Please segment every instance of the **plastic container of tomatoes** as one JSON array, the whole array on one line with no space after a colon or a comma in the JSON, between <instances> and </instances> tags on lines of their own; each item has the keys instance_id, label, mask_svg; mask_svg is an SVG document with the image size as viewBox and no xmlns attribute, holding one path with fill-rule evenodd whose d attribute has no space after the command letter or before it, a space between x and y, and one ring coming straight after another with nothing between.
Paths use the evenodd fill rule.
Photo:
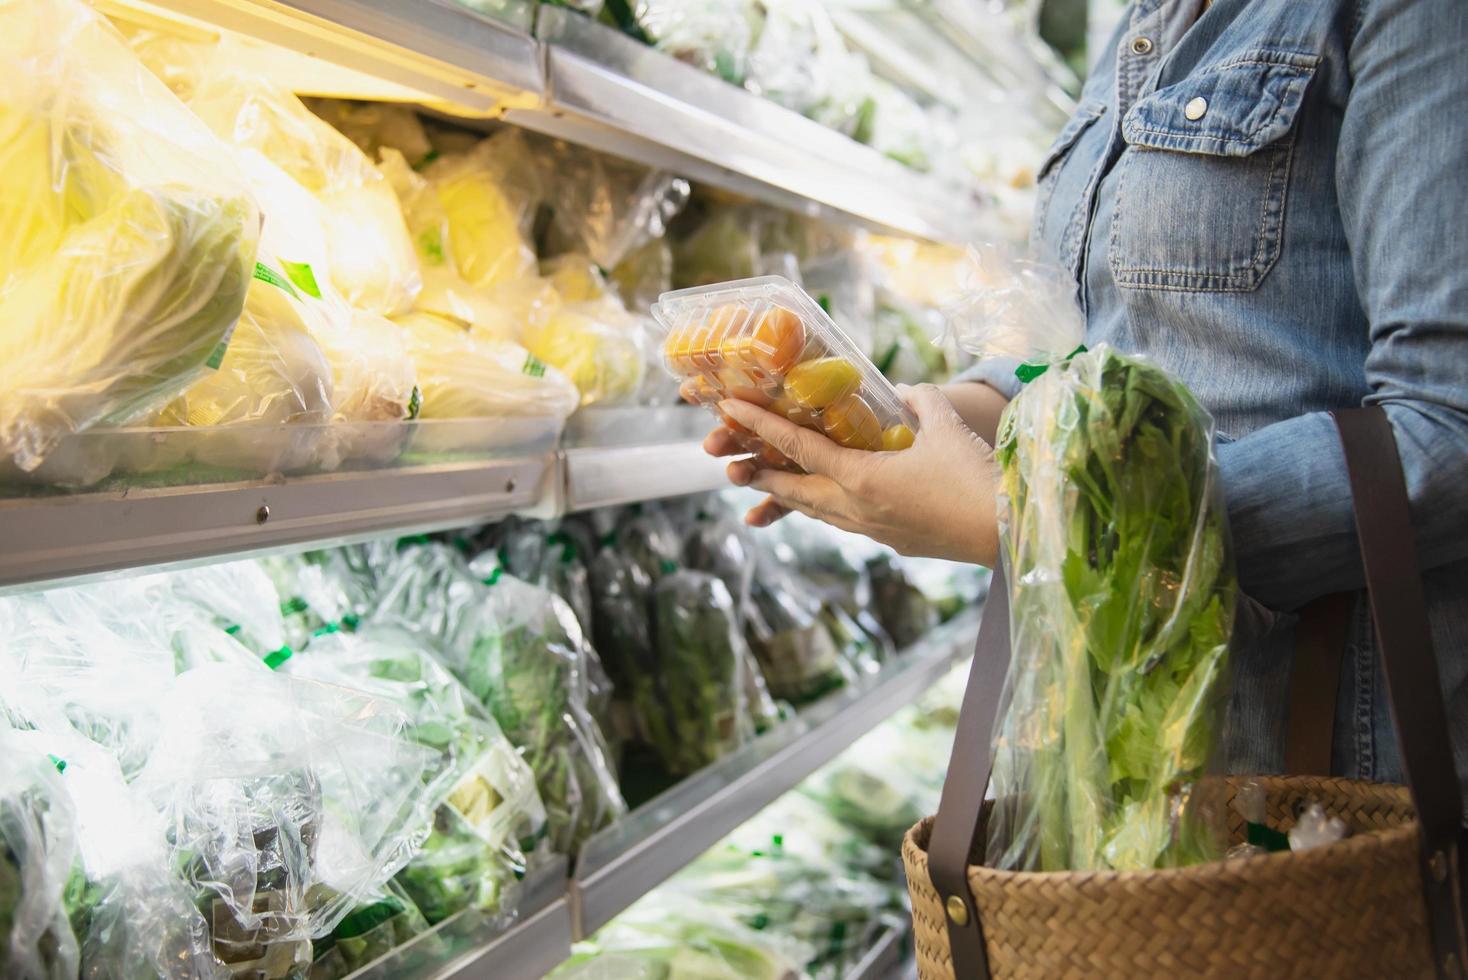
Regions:
<instances>
[{"instance_id":1,"label":"plastic container of tomatoes","mask_svg":"<svg viewBox=\"0 0 1468 980\"><path fill-rule=\"evenodd\" d=\"M667 369L681 380L684 395L711 409L733 432L740 445L770 467L798 470L797 465L719 411L718 402L736 397L781 415L848 448L870 451L896 451L912 445L918 423L892 386L820 306L798 286L784 277L767 276L663 293L651 312L667 331L663 353Z\"/></svg>"}]
</instances>

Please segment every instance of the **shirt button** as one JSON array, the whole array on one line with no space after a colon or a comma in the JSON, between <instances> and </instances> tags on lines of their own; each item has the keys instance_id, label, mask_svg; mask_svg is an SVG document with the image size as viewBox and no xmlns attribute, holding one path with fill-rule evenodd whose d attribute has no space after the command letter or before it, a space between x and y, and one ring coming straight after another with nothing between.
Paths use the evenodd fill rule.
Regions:
<instances>
[{"instance_id":1,"label":"shirt button","mask_svg":"<svg viewBox=\"0 0 1468 980\"><path fill-rule=\"evenodd\" d=\"M1153 42L1147 37L1141 36L1136 38L1132 41L1130 46L1133 53L1139 55L1145 55L1151 52L1153 48Z\"/></svg>"},{"instance_id":2,"label":"shirt button","mask_svg":"<svg viewBox=\"0 0 1468 980\"><path fill-rule=\"evenodd\" d=\"M1195 121L1199 119L1206 113L1208 106L1207 100L1202 97L1195 97L1185 104L1184 110L1184 114L1187 119L1191 121Z\"/></svg>"}]
</instances>

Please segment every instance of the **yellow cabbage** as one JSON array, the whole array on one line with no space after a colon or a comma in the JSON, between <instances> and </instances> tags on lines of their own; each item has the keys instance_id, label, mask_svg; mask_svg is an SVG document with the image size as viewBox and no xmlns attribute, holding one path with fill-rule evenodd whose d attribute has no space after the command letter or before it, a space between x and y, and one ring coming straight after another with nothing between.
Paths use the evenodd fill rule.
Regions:
<instances>
[{"instance_id":1,"label":"yellow cabbage","mask_svg":"<svg viewBox=\"0 0 1468 980\"><path fill-rule=\"evenodd\" d=\"M564 372L580 391L582 404L616 401L634 396L641 384L646 362L646 333L638 318L627 313L613 297L606 296L598 300L560 305L544 323L527 323L521 335L526 347L540 359Z\"/></svg>"},{"instance_id":2,"label":"yellow cabbage","mask_svg":"<svg viewBox=\"0 0 1468 980\"><path fill-rule=\"evenodd\" d=\"M0 0L0 248L0 454L29 472L67 435L100 423L121 423L152 413L220 359L244 302L254 262L259 219L253 202L223 147L135 58L112 27L78 0Z\"/></svg>"}]
</instances>

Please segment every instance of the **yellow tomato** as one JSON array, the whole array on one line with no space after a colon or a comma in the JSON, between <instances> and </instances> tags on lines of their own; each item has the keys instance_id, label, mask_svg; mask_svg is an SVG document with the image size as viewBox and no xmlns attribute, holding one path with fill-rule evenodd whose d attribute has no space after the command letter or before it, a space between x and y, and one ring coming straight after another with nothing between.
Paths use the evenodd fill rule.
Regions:
<instances>
[{"instance_id":1,"label":"yellow tomato","mask_svg":"<svg viewBox=\"0 0 1468 980\"><path fill-rule=\"evenodd\" d=\"M882 434L881 447L884 451L899 451L911 447L915 440L915 434L906 424L898 423L885 429Z\"/></svg>"},{"instance_id":2,"label":"yellow tomato","mask_svg":"<svg viewBox=\"0 0 1468 980\"><path fill-rule=\"evenodd\" d=\"M820 410L857 391L862 380L857 367L847 360L835 356L801 362L792 367L785 375L785 393L797 404L811 410Z\"/></svg>"},{"instance_id":3,"label":"yellow tomato","mask_svg":"<svg viewBox=\"0 0 1468 980\"><path fill-rule=\"evenodd\" d=\"M831 439L848 448L875 452L883 446L883 430L875 413L860 395L854 392L832 403L820 415L821 427Z\"/></svg>"}]
</instances>

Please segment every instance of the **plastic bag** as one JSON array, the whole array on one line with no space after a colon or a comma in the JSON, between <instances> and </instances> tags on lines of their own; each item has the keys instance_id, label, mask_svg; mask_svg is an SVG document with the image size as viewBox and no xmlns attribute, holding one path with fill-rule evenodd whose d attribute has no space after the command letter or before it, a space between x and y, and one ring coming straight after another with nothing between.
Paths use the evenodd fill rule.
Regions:
<instances>
[{"instance_id":1,"label":"plastic bag","mask_svg":"<svg viewBox=\"0 0 1468 980\"><path fill-rule=\"evenodd\" d=\"M105 750L75 734L52 732L17 732L16 740L55 760L60 786L75 816L76 857L65 887L64 904L80 949L80 977L176 977L182 980L227 980L229 975L214 958L205 921L169 861L163 823L149 802L125 782L116 762Z\"/></svg>"},{"instance_id":2,"label":"plastic bag","mask_svg":"<svg viewBox=\"0 0 1468 980\"><path fill-rule=\"evenodd\" d=\"M750 594L749 620L746 634L772 696L798 704L815 699L856 679L855 669L843 657L834 639L821 618L821 601L797 577L779 566L767 552L760 555Z\"/></svg>"},{"instance_id":3,"label":"plastic bag","mask_svg":"<svg viewBox=\"0 0 1468 980\"><path fill-rule=\"evenodd\" d=\"M448 256L464 280L478 289L534 274L537 260L528 240L533 211L541 196L540 174L523 133L508 128L478 143L468 153L439 155L423 172L433 191L439 223L424 224L417 235L421 247Z\"/></svg>"},{"instance_id":4,"label":"plastic bag","mask_svg":"<svg viewBox=\"0 0 1468 980\"><path fill-rule=\"evenodd\" d=\"M408 861L430 829L433 805L421 775L435 756L412 739L409 719L395 706L356 691L227 664L211 664L182 673L162 699L160 744L135 782L163 812L173 858L206 912L217 956L237 972L252 968L272 971L310 960L310 938L328 935L362 896L373 894Z\"/></svg>"},{"instance_id":5,"label":"plastic bag","mask_svg":"<svg viewBox=\"0 0 1468 980\"><path fill-rule=\"evenodd\" d=\"M274 581L258 563L245 560L199 566L156 575L159 586L178 598L190 603L217 626L259 656L265 657L288 646L281 600ZM144 581L152 581L155 576L149 576Z\"/></svg>"},{"instance_id":6,"label":"plastic bag","mask_svg":"<svg viewBox=\"0 0 1468 980\"><path fill-rule=\"evenodd\" d=\"M652 240L627 254L609 273L609 281L613 283L627 310L638 313L649 311L660 295L672 289L673 253L667 241L661 238Z\"/></svg>"},{"instance_id":7,"label":"plastic bag","mask_svg":"<svg viewBox=\"0 0 1468 980\"><path fill-rule=\"evenodd\" d=\"M581 404L607 403L629 398L639 390L648 359L647 333L640 318L627 313L613 297L604 297L584 302L564 304L553 311L544 323L526 323L521 332L523 343L539 359L565 373L580 392Z\"/></svg>"},{"instance_id":8,"label":"plastic bag","mask_svg":"<svg viewBox=\"0 0 1468 980\"><path fill-rule=\"evenodd\" d=\"M306 321L307 314L299 301L284 289L257 278L248 291L244 310L218 369L198 380L166 406L153 422L165 426L227 425L248 422L270 425L321 425L331 420L333 404L332 369ZM312 462L312 440L300 445L298 451L281 458L273 445L254 446L255 439L247 436L221 451L209 446L202 461L236 465L254 459L264 462L263 469L297 467Z\"/></svg>"},{"instance_id":9,"label":"plastic bag","mask_svg":"<svg viewBox=\"0 0 1468 980\"><path fill-rule=\"evenodd\" d=\"M78 974L79 949L62 900L76 852L75 815L54 763L39 747L23 743L15 733L0 723L0 942L0 965L5 975L40 980L69 980Z\"/></svg>"},{"instance_id":10,"label":"plastic bag","mask_svg":"<svg viewBox=\"0 0 1468 980\"><path fill-rule=\"evenodd\" d=\"M908 578L902 565L895 554L884 553L868 560L867 565L872 591L872 612L884 630L891 638L897 649L901 650L919 641L938 624L938 613L926 596Z\"/></svg>"},{"instance_id":11,"label":"plastic bag","mask_svg":"<svg viewBox=\"0 0 1468 980\"><path fill-rule=\"evenodd\" d=\"M326 628L280 667L290 675L351 688L398 707L409 717L408 737L433 754L421 776L434 812L432 832L396 878L430 923L435 923L469 906L489 913L514 911L503 902L504 891L526 872L528 856L546 831L546 814L535 788L534 775L478 701L435 658L436 651L424 635L381 624L365 624L356 633Z\"/></svg>"},{"instance_id":12,"label":"plastic bag","mask_svg":"<svg viewBox=\"0 0 1468 980\"><path fill-rule=\"evenodd\" d=\"M1032 869L1144 869L1185 864L1210 855L1213 843L1196 810L1194 788L1214 747L1216 706L1227 687L1227 654L1236 589L1209 417L1183 386L1149 363L1124 357L1104 346L1051 365L1012 402L1001 421L996 456L1002 468L1001 535L1011 586L1013 659L1006 685L1011 704L997 731L994 791L999 801L989 824L989 851L995 867Z\"/></svg>"},{"instance_id":13,"label":"plastic bag","mask_svg":"<svg viewBox=\"0 0 1468 980\"><path fill-rule=\"evenodd\" d=\"M564 144L553 144L553 165L556 178L547 189L553 213L550 235L550 252L572 252L584 254L601 269L611 269L646 242L664 237L668 223L685 206L691 190L687 181L664 172Z\"/></svg>"},{"instance_id":14,"label":"plastic bag","mask_svg":"<svg viewBox=\"0 0 1468 980\"><path fill-rule=\"evenodd\" d=\"M636 9L637 24L656 47L676 58L735 85L743 84L747 72L750 47L760 21L756 6L747 0L640 0Z\"/></svg>"},{"instance_id":15,"label":"plastic bag","mask_svg":"<svg viewBox=\"0 0 1468 980\"><path fill-rule=\"evenodd\" d=\"M407 333L408 346L423 395L420 417L427 419L517 416L543 416L561 423L578 405L579 396L568 379L521 346L508 341L480 340L451 322L427 313L411 313L398 320Z\"/></svg>"},{"instance_id":16,"label":"plastic bag","mask_svg":"<svg viewBox=\"0 0 1468 980\"><path fill-rule=\"evenodd\" d=\"M393 103L377 102L358 102L336 99L311 98L304 101L310 110L348 138L360 148L370 160L377 160L384 148L399 152L408 165L415 167L425 164L432 154L432 148L419 116L410 107Z\"/></svg>"},{"instance_id":17,"label":"plastic bag","mask_svg":"<svg viewBox=\"0 0 1468 980\"><path fill-rule=\"evenodd\" d=\"M383 573L377 616L423 629L439 639L445 665L482 702L533 771L548 818L550 845L558 853L569 853L589 835L626 811L615 780L605 743L591 710L594 651L587 645L573 613L558 596L502 573L493 555L470 570L453 550L441 545L409 545Z\"/></svg>"},{"instance_id":18,"label":"plastic bag","mask_svg":"<svg viewBox=\"0 0 1468 980\"><path fill-rule=\"evenodd\" d=\"M240 67L245 61L232 41L224 40L215 48L214 56L189 105L215 132L238 148L260 153L313 195L318 202L326 246L325 264L332 284L351 305L368 312L391 315L409 311L421 285L418 263L397 198L387 180L352 142L314 114L295 96Z\"/></svg>"},{"instance_id":19,"label":"plastic bag","mask_svg":"<svg viewBox=\"0 0 1468 980\"><path fill-rule=\"evenodd\" d=\"M364 897L342 920L329 935L314 942L309 980L342 980L393 950L428 931L429 924L406 891L394 881L389 883L377 894ZM423 951L425 957L433 955L427 950Z\"/></svg>"},{"instance_id":20,"label":"plastic bag","mask_svg":"<svg viewBox=\"0 0 1468 980\"><path fill-rule=\"evenodd\" d=\"M1010 357L1022 360L1041 360L1073 351L1082 341L1085 320L1074 300L1075 282L1056 266L1014 258L1001 246L986 244L968 249L969 260L961 297L944 311L948 337L960 348L979 357Z\"/></svg>"},{"instance_id":21,"label":"plastic bag","mask_svg":"<svg viewBox=\"0 0 1468 980\"><path fill-rule=\"evenodd\" d=\"M29 472L68 434L99 424L121 424L151 413L222 359L244 302L254 263L260 217L226 149L136 60L114 29L89 7L74 0L37 0L0 6L0 187L0 224L7 230L0 251L0 455Z\"/></svg>"}]
</instances>

